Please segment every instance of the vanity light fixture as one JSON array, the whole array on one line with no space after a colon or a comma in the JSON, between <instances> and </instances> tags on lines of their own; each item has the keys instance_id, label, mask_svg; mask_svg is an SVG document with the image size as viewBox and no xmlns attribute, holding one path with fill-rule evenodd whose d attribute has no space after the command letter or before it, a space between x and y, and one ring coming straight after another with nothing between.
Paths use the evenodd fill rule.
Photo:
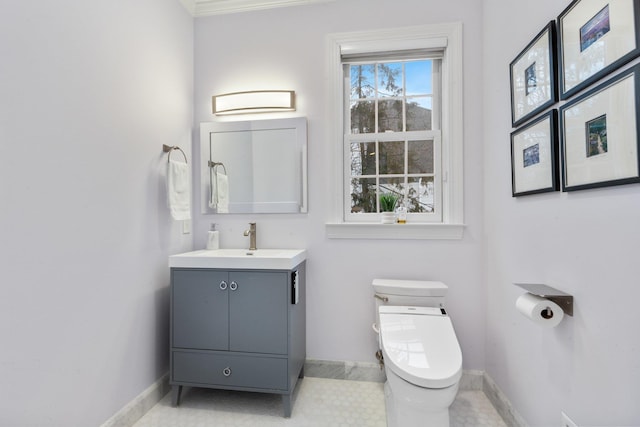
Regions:
<instances>
[{"instance_id":1,"label":"vanity light fixture","mask_svg":"<svg viewBox=\"0 0 640 427\"><path fill-rule=\"evenodd\" d=\"M266 90L262 91L257 91L237 92L213 96L212 101L214 115L270 112L283 111L295 111L295 91L281 90Z\"/></svg>"}]
</instances>

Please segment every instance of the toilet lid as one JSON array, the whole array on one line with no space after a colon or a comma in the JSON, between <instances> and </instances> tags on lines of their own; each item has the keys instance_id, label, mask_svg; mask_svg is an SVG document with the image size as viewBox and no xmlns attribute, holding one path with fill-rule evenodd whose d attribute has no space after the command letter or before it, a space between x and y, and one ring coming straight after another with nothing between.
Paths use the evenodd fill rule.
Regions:
<instances>
[{"instance_id":1,"label":"toilet lid","mask_svg":"<svg viewBox=\"0 0 640 427\"><path fill-rule=\"evenodd\" d=\"M385 364L403 379L418 386L429 388L444 388L453 385L460 379L462 372L462 354L450 318L439 309L426 307L380 307L380 333Z\"/></svg>"}]
</instances>

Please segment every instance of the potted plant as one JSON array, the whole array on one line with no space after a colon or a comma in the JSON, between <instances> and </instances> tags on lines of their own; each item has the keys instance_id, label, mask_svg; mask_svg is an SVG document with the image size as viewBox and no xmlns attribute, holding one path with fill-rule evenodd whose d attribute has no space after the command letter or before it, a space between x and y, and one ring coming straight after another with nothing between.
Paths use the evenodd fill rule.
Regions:
<instances>
[{"instance_id":1,"label":"potted plant","mask_svg":"<svg viewBox=\"0 0 640 427\"><path fill-rule=\"evenodd\" d=\"M397 194L391 193L382 193L379 199L380 203L381 219L382 224L391 224L395 223L395 210L398 198Z\"/></svg>"}]
</instances>

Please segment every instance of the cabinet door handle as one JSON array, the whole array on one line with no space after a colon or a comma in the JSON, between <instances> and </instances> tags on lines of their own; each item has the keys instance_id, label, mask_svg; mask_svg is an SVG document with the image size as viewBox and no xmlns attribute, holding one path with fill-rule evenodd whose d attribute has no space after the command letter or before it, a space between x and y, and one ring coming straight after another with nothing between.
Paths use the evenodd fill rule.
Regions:
<instances>
[{"instance_id":1,"label":"cabinet door handle","mask_svg":"<svg viewBox=\"0 0 640 427\"><path fill-rule=\"evenodd\" d=\"M227 282L225 281L221 281L219 286L221 290L226 290L227 288Z\"/></svg>"},{"instance_id":2,"label":"cabinet door handle","mask_svg":"<svg viewBox=\"0 0 640 427\"><path fill-rule=\"evenodd\" d=\"M229 377L230 376L232 372L230 368L229 367L225 367L227 368L224 368L222 372L225 377Z\"/></svg>"},{"instance_id":3,"label":"cabinet door handle","mask_svg":"<svg viewBox=\"0 0 640 427\"><path fill-rule=\"evenodd\" d=\"M229 287L233 291L237 290L238 286L238 284L234 281L232 281Z\"/></svg>"}]
</instances>

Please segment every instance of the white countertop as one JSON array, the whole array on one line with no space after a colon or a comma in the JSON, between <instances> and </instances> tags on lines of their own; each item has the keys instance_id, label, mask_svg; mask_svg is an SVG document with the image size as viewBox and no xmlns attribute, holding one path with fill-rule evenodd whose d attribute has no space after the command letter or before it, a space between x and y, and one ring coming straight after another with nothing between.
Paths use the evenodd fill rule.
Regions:
<instances>
[{"instance_id":1,"label":"white countertop","mask_svg":"<svg viewBox=\"0 0 640 427\"><path fill-rule=\"evenodd\" d=\"M263 269L286 270L292 269L306 259L306 250L302 249L260 249L252 251L245 249L219 249L215 250L200 250L169 256L169 267L188 268L213 268L236 269Z\"/></svg>"}]
</instances>

